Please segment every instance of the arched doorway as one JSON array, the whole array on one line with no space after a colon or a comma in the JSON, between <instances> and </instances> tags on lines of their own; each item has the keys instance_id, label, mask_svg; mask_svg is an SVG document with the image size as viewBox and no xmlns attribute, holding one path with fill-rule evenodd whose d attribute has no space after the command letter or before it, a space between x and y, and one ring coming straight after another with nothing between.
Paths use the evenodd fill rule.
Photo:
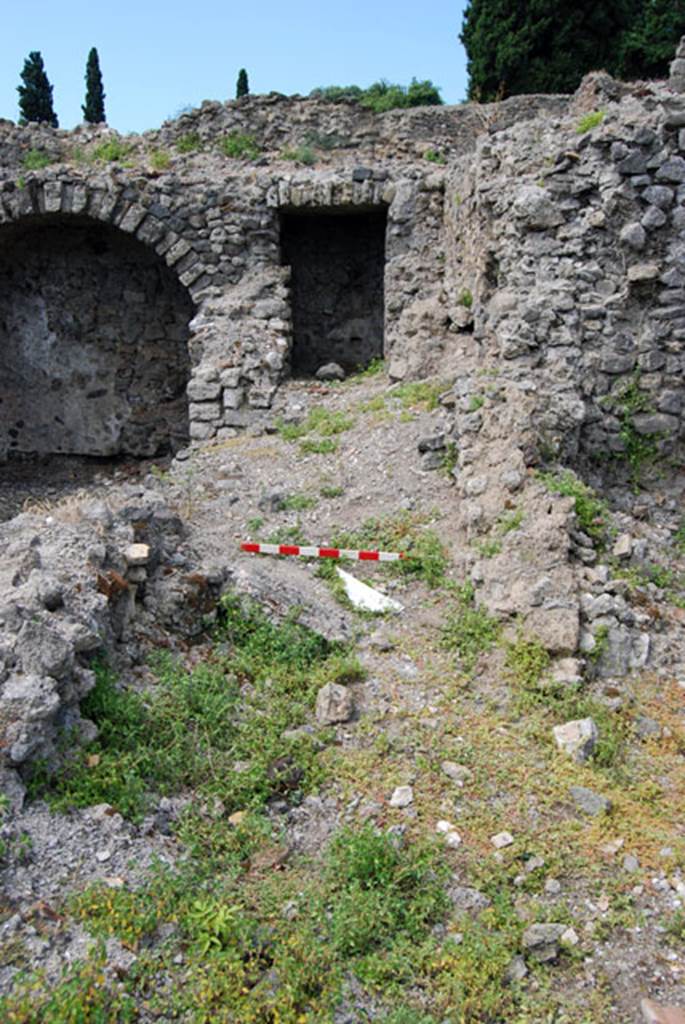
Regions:
<instances>
[{"instance_id":1,"label":"arched doorway","mask_svg":"<svg viewBox=\"0 0 685 1024\"><path fill-rule=\"evenodd\" d=\"M77 216L49 215L29 217L0 229L0 448L8 452L151 456L180 447L188 438L187 382L189 377L188 326L195 309L187 292L157 253L130 235L107 224Z\"/></svg>"}]
</instances>

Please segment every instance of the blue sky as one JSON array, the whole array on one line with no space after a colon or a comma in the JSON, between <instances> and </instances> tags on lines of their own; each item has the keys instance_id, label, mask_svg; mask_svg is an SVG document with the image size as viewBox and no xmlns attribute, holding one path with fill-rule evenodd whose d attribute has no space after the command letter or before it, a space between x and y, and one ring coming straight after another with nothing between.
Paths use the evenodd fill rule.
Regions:
<instances>
[{"instance_id":1,"label":"blue sky","mask_svg":"<svg viewBox=\"0 0 685 1024\"><path fill-rule=\"evenodd\" d=\"M466 90L465 55L458 38L465 2L434 0L425 8L416 0L347 0L333 4L312 0L205 0L201 3L118 0L117 4L87 0L35 0L25 8L16 3L5 13L0 41L0 117L18 120L17 91L24 60L32 49L42 53L61 127L70 128L81 122L86 58L91 45L98 48L105 89L108 123L119 131L143 131L206 99L233 98L238 69L247 68L251 92L307 93L315 86L333 84L366 86L381 78L407 85L413 76L434 81L448 104L462 101Z\"/></svg>"}]
</instances>

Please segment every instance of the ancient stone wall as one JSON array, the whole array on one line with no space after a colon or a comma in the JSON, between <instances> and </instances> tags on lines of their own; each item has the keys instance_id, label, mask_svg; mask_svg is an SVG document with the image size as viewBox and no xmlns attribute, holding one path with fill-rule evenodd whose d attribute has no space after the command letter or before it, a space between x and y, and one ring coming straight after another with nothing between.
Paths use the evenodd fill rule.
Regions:
<instances>
[{"instance_id":1,"label":"ancient stone wall","mask_svg":"<svg viewBox=\"0 0 685 1024\"><path fill-rule=\"evenodd\" d=\"M444 308L444 165L457 154L472 150L478 133L566 107L565 97L519 97L499 105L420 109L376 115L352 103L332 104L273 95L224 104L211 102L141 137L121 138L108 129L85 126L73 132L0 123L0 224L5 236L6 279L11 271L14 314L6 321L14 339L5 351L20 351L0 421L3 448L113 454L121 450L144 455L178 444L187 432L193 441L228 436L267 413L290 370L293 335L290 267L284 263L281 231L284 214L373 211L386 213L383 281L371 289L383 293L384 311L371 328L375 340L367 341L363 315L349 330L350 313L338 309L338 358L350 368L382 349L394 379L439 371L450 358L449 319ZM67 243L42 281L19 243L27 220L35 231L42 217L79 220L64 236L85 239L106 224L112 259L108 275L119 282L117 303L109 302L111 316L102 318L94 288L78 289L85 257ZM32 422L32 394L57 395L73 367L69 425L61 425L51 404ZM134 244L128 235L149 249L148 287L124 287L124 277L140 278L144 259L133 272L128 256ZM169 281L168 270L178 282L177 298L163 310L149 300L153 279ZM236 138L249 145L242 158L228 155ZM131 390L124 377L134 367L139 393ZM146 409L158 408L159 421L152 430ZM178 400L181 377L188 379L185 400ZM307 163L291 159L308 146ZM45 325L48 306L58 332ZM33 299L27 306L19 297L30 289ZM43 339L44 362L34 366ZM126 299L124 293L145 295L144 301ZM52 436L48 421L60 429Z\"/></svg>"},{"instance_id":2,"label":"ancient stone wall","mask_svg":"<svg viewBox=\"0 0 685 1024\"><path fill-rule=\"evenodd\" d=\"M43 218L0 230L0 404L6 429L2 442L10 452L153 455L187 441L188 323L192 315L192 303L176 279L146 246L113 228L76 218Z\"/></svg>"},{"instance_id":3,"label":"ancient stone wall","mask_svg":"<svg viewBox=\"0 0 685 1024\"><path fill-rule=\"evenodd\" d=\"M467 364L492 370L538 397L531 419L538 459L560 458L609 467L650 452L656 457L673 457L685 437L685 250L682 237L685 226L685 105L668 90L656 84L618 96L607 94L601 75L595 79L594 118L573 107L566 119L535 122L534 131L522 124L479 141L474 156L451 167L447 185L447 229L452 240L447 273L448 303L452 317L468 321L460 339ZM463 313L465 301L470 307L473 323Z\"/></svg>"}]
</instances>

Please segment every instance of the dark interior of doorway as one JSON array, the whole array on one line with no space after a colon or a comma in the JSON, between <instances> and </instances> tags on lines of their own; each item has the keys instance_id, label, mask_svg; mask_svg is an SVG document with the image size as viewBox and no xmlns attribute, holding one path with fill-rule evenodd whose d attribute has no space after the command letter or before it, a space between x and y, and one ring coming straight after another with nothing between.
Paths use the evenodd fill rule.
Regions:
<instances>
[{"instance_id":1,"label":"dark interior of doorway","mask_svg":"<svg viewBox=\"0 0 685 1024\"><path fill-rule=\"evenodd\" d=\"M385 234L386 230L386 209L360 210L354 209L284 212L281 216L281 252L283 264L291 267L291 292L293 327L291 367L294 376L312 376L323 365L334 361L350 372L383 355Z\"/></svg>"}]
</instances>

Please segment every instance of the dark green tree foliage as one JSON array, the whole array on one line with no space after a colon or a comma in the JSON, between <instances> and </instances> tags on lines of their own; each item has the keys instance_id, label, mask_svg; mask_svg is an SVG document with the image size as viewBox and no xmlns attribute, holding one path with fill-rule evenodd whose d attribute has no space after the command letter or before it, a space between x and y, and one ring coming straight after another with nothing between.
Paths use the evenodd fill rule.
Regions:
<instances>
[{"instance_id":1,"label":"dark green tree foliage","mask_svg":"<svg viewBox=\"0 0 685 1024\"><path fill-rule=\"evenodd\" d=\"M247 71L243 68L239 72L237 81L236 92L236 98L238 99L249 94L249 87Z\"/></svg>"},{"instance_id":2,"label":"dark green tree foliage","mask_svg":"<svg viewBox=\"0 0 685 1024\"><path fill-rule=\"evenodd\" d=\"M553 3L548 0L471 0L465 11L460 38L467 52L469 80L468 95L470 99L486 101L522 93L569 93L577 88L584 74L592 70L603 69L614 75L620 72L622 41L639 21L645 0L557 0Z\"/></svg>"},{"instance_id":3,"label":"dark green tree foliage","mask_svg":"<svg viewBox=\"0 0 685 1024\"><path fill-rule=\"evenodd\" d=\"M685 0L648 0L642 4L642 13L637 24L623 37L618 70L618 76L624 79L646 79L666 77L679 40L685 33Z\"/></svg>"},{"instance_id":4,"label":"dark green tree foliage","mask_svg":"<svg viewBox=\"0 0 685 1024\"><path fill-rule=\"evenodd\" d=\"M45 72L43 60L40 52L32 51L24 62L24 66L20 76L23 84L17 87L19 98L20 124L25 124L29 122L45 122L56 128L58 127L58 119L54 111L52 100L53 88L50 84Z\"/></svg>"},{"instance_id":5,"label":"dark green tree foliage","mask_svg":"<svg viewBox=\"0 0 685 1024\"><path fill-rule=\"evenodd\" d=\"M439 89L429 80L420 81L413 77L408 87L381 80L364 89L355 85L343 87L339 86L322 87L312 90L310 97L332 102L354 101L378 113L385 112L392 109L431 105L439 105L443 103Z\"/></svg>"},{"instance_id":6,"label":"dark green tree foliage","mask_svg":"<svg viewBox=\"0 0 685 1024\"><path fill-rule=\"evenodd\" d=\"M86 94L85 103L82 107L84 121L93 124L104 123L106 120L104 102L105 97L97 49L93 47L88 54L85 77L86 81Z\"/></svg>"}]
</instances>

